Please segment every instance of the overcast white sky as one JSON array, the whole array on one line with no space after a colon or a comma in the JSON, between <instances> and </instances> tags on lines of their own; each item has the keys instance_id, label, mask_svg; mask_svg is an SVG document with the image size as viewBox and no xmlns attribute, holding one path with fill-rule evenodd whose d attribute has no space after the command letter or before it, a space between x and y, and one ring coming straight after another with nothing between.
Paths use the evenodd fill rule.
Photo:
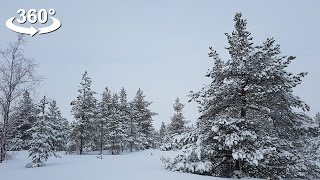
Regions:
<instances>
[{"instance_id":1,"label":"overcast white sky","mask_svg":"<svg viewBox=\"0 0 320 180\"><path fill-rule=\"evenodd\" d=\"M162 120L168 123L173 112L172 105L177 96L186 104L184 111L187 120L194 122L199 115L195 104L187 103L189 91L196 91L209 81L203 76L212 65L207 55L209 46L213 46L223 58L227 58L227 51L223 48L228 45L224 33L233 31L233 17L236 12L242 12L244 17L248 19L248 28L257 44L269 37L274 37L281 46L283 55L295 55L298 59L288 68L294 73L305 71L310 72L299 87L295 89L295 94L299 96L311 106L311 111L307 113L313 117L320 109L320 62L319 58L320 26L320 1L275 0L271 1L225 1L203 0L195 1L191 0L175 1L171 0L147 1L44 1L33 0L27 1L16 1L2 0L0 8L0 48L4 48L8 42L15 40L15 33L5 28L5 22L8 18L16 16L16 11L21 8L28 9L54 8L56 12L55 17L61 21L62 27L56 32L30 38L25 50L26 55L33 58L40 64L39 72L45 79L41 86L39 96L45 95L57 101L65 117L72 121L70 102L76 98L82 72L87 70L93 81L93 88L100 96L106 85L114 91L119 91L121 87L125 87L131 100L139 87L145 92L147 100L154 102L150 108L159 114L155 119L154 125L158 128Z\"/></svg>"}]
</instances>

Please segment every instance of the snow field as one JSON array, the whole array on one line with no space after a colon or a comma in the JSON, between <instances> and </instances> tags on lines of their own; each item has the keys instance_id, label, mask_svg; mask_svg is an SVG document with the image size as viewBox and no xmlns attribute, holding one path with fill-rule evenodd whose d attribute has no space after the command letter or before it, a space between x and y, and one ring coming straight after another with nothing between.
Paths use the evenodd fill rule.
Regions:
<instances>
[{"instance_id":1,"label":"snow field","mask_svg":"<svg viewBox=\"0 0 320 180\"><path fill-rule=\"evenodd\" d=\"M2 164L0 164L0 168L1 180L74 180L72 179L81 180L214 180L225 179L223 178L216 178L208 176L203 176L191 174L175 172L171 172L165 169L160 159L161 156L172 157L177 153L173 152L168 152L157 150L146 150L143 151L128 153L121 155L107 155L103 156L103 159L98 159L96 155L66 155L61 152L59 154L61 158L50 157L46 166L37 168L25 168L25 165L31 160L27 158L28 154L26 151L18 152L13 159Z\"/></svg>"}]
</instances>

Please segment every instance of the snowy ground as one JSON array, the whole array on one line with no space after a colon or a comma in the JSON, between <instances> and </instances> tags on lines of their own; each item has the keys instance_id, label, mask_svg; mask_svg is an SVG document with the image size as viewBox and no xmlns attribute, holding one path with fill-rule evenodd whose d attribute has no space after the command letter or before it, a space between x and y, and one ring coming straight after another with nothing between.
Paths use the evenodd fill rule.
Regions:
<instances>
[{"instance_id":1,"label":"snowy ground","mask_svg":"<svg viewBox=\"0 0 320 180\"><path fill-rule=\"evenodd\" d=\"M142 151L113 156L111 155L105 155L103 159L99 159L94 155L65 155L61 152L61 158L50 158L48 161L46 166L39 168L25 168L25 165L30 161L27 157L27 152L20 152L15 155L15 158L0 165L0 180L70 180L74 179L79 180L101 180L105 179L116 180L189 180L215 180L224 179L198 175L167 171L160 160L160 156L172 156L172 152L165 152L157 150L146 150Z\"/></svg>"}]
</instances>

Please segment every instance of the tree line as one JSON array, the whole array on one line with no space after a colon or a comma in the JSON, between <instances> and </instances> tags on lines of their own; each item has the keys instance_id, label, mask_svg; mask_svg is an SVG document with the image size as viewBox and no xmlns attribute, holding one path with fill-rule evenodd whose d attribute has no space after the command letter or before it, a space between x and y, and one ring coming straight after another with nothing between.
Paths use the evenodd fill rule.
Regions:
<instances>
[{"instance_id":1,"label":"tree line","mask_svg":"<svg viewBox=\"0 0 320 180\"><path fill-rule=\"evenodd\" d=\"M37 167L44 166L49 156L57 156L56 151L66 151L69 153L74 153L83 154L89 151L98 151L102 158L104 150L108 150L113 154L119 154L126 150L130 151L147 149L157 147L165 136L160 134L153 128L153 116L157 115L148 108L153 103L146 100L143 92L140 88L131 102L127 100L127 92L123 87L119 93L112 93L110 89L106 87L99 101L96 97L96 93L91 88L91 80L87 72L83 74L78 91L78 95L75 100L71 102L73 116L75 120L70 123L67 119L62 116L56 101L45 96L38 101L32 97L31 92L36 92L36 87L43 80L36 72L37 65L33 60L24 56L23 49L26 42L23 35L18 34L16 42L10 43L8 48L1 51L4 61L1 61L0 71L1 79L0 87L1 99L1 111L3 119L0 123L0 162L10 158L10 151L28 150L31 161L26 167ZM175 112L172 118L172 125L170 129L172 135L180 133L186 129L182 109L184 105L180 103L178 97L173 107Z\"/></svg>"},{"instance_id":2,"label":"tree line","mask_svg":"<svg viewBox=\"0 0 320 180\"><path fill-rule=\"evenodd\" d=\"M8 48L0 51L3 58L0 65L0 74L1 78L0 87L0 94L1 114L3 119L0 123L0 162L11 157L9 151L28 150L31 161L26 167L38 167L44 165L49 156L57 156L56 151L66 151L69 153L76 153L83 154L88 151L98 151L102 158L103 150L108 150L113 154L119 154L125 150L131 151L152 148L157 146L158 135L153 126L153 116L157 115L148 108L152 102L145 100L145 96L142 90L138 89L136 95L132 101L127 101L127 93L123 87L119 93L113 93L106 87L100 100L95 99L96 94L91 88L91 80L87 72L83 74L76 99L71 102L73 116L75 120L70 123L67 119L63 118L56 101L48 98L45 96L38 102L32 97L30 92L33 92L42 79L36 72L37 64L31 59L24 56L23 49L26 42L23 35L19 34L16 42L10 43Z\"/></svg>"},{"instance_id":3,"label":"tree line","mask_svg":"<svg viewBox=\"0 0 320 180\"><path fill-rule=\"evenodd\" d=\"M156 146L155 141L155 136L156 132L153 126L153 118L156 114L149 109L151 102L145 100L145 96L142 90L139 88L134 99L128 103L126 90L123 87L118 95L118 93L113 93L106 87L99 102L94 96L95 92L91 88L91 80L88 76L88 72L85 72L82 77L79 90L78 89L79 94L75 101L71 102L73 115L76 120L71 123L70 144L70 151L78 151L80 155L85 151L99 150L101 155L104 149L110 149L112 154L119 154L124 150L135 150L148 149Z\"/></svg>"}]
</instances>

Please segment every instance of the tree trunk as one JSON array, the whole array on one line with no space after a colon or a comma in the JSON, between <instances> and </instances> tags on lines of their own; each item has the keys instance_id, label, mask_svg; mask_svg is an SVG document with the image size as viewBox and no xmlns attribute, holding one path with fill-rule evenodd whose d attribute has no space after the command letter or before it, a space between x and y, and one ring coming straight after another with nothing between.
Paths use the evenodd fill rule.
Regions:
<instances>
[{"instance_id":1,"label":"tree trunk","mask_svg":"<svg viewBox=\"0 0 320 180\"><path fill-rule=\"evenodd\" d=\"M80 140L80 147L79 154L82 155L83 151L83 137L81 137Z\"/></svg>"},{"instance_id":2,"label":"tree trunk","mask_svg":"<svg viewBox=\"0 0 320 180\"><path fill-rule=\"evenodd\" d=\"M112 151L112 155L116 154L114 152L115 147L114 149L114 142L112 142L112 148L111 146Z\"/></svg>"},{"instance_id":3,"label":"tree trunk","mask_svg":"<svg viewBox=\"0 0 320 180\"><path fill-rule=\"evenodd\" d=\"M83 113L81 116L81 121L82 121L80 125L80 135L81 133L80 138L80 145L79 149L80 147L79 154L82 155L83 153L83 147L84 141L83 143L84 139L83 141L84 133L84 128L82 123L84 122L84 118L85 120Z\"/></svg>"},{"instance_id":4,"label":"tree trunk","mask_svg":"<svg viewBox=\"0 0 320 180\"><path fill-rule=\"evenodd\" d=\"M247 103L245 98L246 94L246 91L244 90L244 86L241 91L242 103L243 107L241 108L240 113L241 118L245 118L246 116L247 111L246 107L246 103ZM237 170L241 171L242 167L241 168L242 164L242 161L238 159L237 161L236 159L235 170Z\"/></svg>"},{"instance_id":5,"label":"tree trunk","mask_svg":"<svg viewBox=\"0 0 320 180\"><path fill-rule=\"evenodd\" d=\"M104 136L103 129L104 126L102 122L100 133L100 155L104 154L103 153L103 140Z\"/></svg>"},{"instance_id":6,"label":"tree trunk","mask_svg":"<svg viewBox=\"0 0 320 180\"><path fill-rule=\"evenodd\" d=\"M132 152L133 148L133 141L132 143L133 139L133 120L131 117L130 124L130 133L132 140L131 138L130 147L130 152Z\"/></svg>"},{"instance_id":7,"label":"tree trunk","mask_svg":"<svg viewBox=\"0 0 320 180\"><path fill-rule=\"evenodd\" d=\"M0 155L1 157L2 153L2 147L0 145ZM0 162L1 164L2 162L2 158L0 157Z\"/></svg>"},{"instance_id":8,"label":"tree trunk","mask_svg":"<svg viewBox=\"0 0 320 180\"><path fill-rule=\"evenodd\" d=\"M4 142L0 148L0 163L2 163L5 159L5 149L6 147Z\"/></svg>"},{"instance_id":9,"label":"tree trunk","mask_svg":"<svg viewBox=\"0 0 320 180\"><path fill-rule=\"evenodd\" d=\"M1 163L6 159L7 147L7 141L8 125L9 115L10 101L6 101L9 103L7 103L5 108L4 109L5 113L4 111L4 119L3 130L2 141L0 159L0 163ZM12 97L10 96L9 96L10 98Z\"/></svg>"},{"instance_id":10,"label":"tree trunk","mask_svg":"<svg viewBox=\"0 0 320 180\"><path fill-rule=\"evenodd\" d=\"M104 154L103 153L103 144L101 140L100 145L100 155Z\"/></svg>"},{"instance_id":11,"label":"tree trunk","mask_svg":"<svg viewBox=\"0 0 320 180\"><path fill-rule=\"evenodd\" d=\"M235 170L241 171L242 169L242 161L238 159L237 161L236 159Z\"/></svg>"},{"instance_id":12,"label":"tree trunk","mask_svg":"<svg viewBox=\"0 0 320 180\"><path fill-rule=\"evenodd\" d=\"M246 109L242 108L241 113L241 117L244 118L246 117Z\"/></svg>"},{"instance_id":13,"label":"tree trunk","mask_svg":"<svg viewBox=\"0 0 320 180\"><path fill-rule=\"evenodd\" d=\"M241 91L242 106L243 106L241 109L241 110L240 114L242 118L245 118L246 116L246 105L247 103L245 97L246 99L246 91L243 89L246 87L243 87Z\"/></svg>"},{"instance_id":14,"label":"tree trunk","mask_svg":"<svg viewBox=\"0 0 320 180\"><path fill-rule=\"evenodd\" d=\"M80 136L80 141L79 154L82 155L83 151L83 125L80 125L80 131L81 135Z\"/></svg>"}]
</instances>

